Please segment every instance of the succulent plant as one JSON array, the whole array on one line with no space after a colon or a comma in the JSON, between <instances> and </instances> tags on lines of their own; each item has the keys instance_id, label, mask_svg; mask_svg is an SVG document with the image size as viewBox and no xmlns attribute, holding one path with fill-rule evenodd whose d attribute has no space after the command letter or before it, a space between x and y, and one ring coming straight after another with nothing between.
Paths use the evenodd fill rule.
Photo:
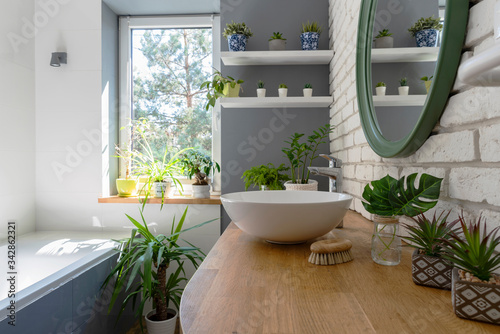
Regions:
<instances>
[{"instance_id":1,"label":"succulent plant","mask_svg":"<svg viewBox=\"0 0 500 334\"><path fill-rule=\"evenodd\" d=\"M259 89L263 89L265 85L265 82L261 80L259 80L257 84L257 86Z\"/></svg>"},{"instance_id":2,"label":"succulent plant","mask_svg":"<svg viewBox=\"0 0 500 334\"><path fill-rule=\"evenodd\" d=\"M310 83L306 83L304 86L305 89L312 89L313 88L311 84Z\"/></svg>"},{"instance_id":3,"label":"succulent plant","mask_svg":"<svg viewBox=\"0 0 500 334\"><path fill-rule=\"evenodd\" d=\"M394 34L390 33L388 29L385 29L381 31L380 30L377 36L374 38L376 39L384 37L389 37L393 35Z\"/></svg>"},{"instance_id":4,"label":"succulent plant","mask_svg":"<svg viewBox=\"0 0 500 334\"><path fill-rule=\"evenodd\" d=\"M279 88L288 88L287 85L282 83L282 84L279 85Z\"/></svg>"},{"instance_id":5,"label":"succulent plant","mask_svg":"<svg viewBox=\"0 0 500 334\"><path fill-rule=\"evenodd\" d=\"M431 29L437 29L435 30L441 31L443 27L443 26L440 22L440 18L434 18L434 16L432 16L428 18L420 18L413 26L408 29L412 36L415 36L417 32L424 30Z\"/></svg>"},{"instance_id":6,"label":"succulent plant","mask_svg":"<svg viewBox=\"0 0 500 334\"><path fill-rule=\"evenodd\" d=\"M229 36L236 34L244 35L248 37L252 37L254 35L253 34L250 29L244 22L242 23L235 23L233 20L231 23L227 23L222 35L225 39Z\"/></svg>"},{"instance_id":7,"label":"succulent plant","mask_svg":"<svg viewBox=\"0 0 500 334\"><path fill-rule=\"evenodd\" d=\"M311 24L308 20L307 24L302 23L302 28L301 33L311 32L315 32L316 33L321 34L322 30L322 27L320 27L317 21L313 21Z\"/></svg>"},{"instance_id":8,"label":"succulent plant","mask_svg":"<svg viewBox=\"0 0 500 334\"><path fill-rule=\"evenodd\" d=\"M401 87L408 86L408 81L406 77L402 78L401 78L399 82Z\"/></svg>"},{"instance_id":9,"label":"succulent plant","mask_svg":"<svg viewBox=\"0 0 500 334\"><path fill-rule=\"evenodd\" d=\"M450 213L444 215L443 211L439 216L433 215L432 219L429 219L423 214L411 218L415 223L415 225L401 224L407 229L410 236L401 238L413 243L413 245L409 245L420 250L426 255L430 256L441 257L443 250L443 240L449 240L452 238L451 234L459 232L460 228L454 226L460 221L458 219L448 223L447 220Z\"/></svg>"},{"instance_id":10,"label":"succulent plant","mask_svg":"<svg viewBox=\"0 0 500 334\"><path fill-rule=\"evenodd\" d=\"M376 84L376 87L386 87L386 84L384 82L380 82Z\"/></svg>"},{"instance_id":11,"label":"succulent plant","mask_svg":"<svg viewBox=\"0 0 500 334\"><path fill-rule=\"evenodd\" d=\"M273 34L269 40L269 41L278 39L279 40L287 40L282 36L283 34L279 32L273 32Z\"/></svg>"},{"instance_id":12,"label":"succulent plant","mask_svg":"<svg viewBox=\"0 0 500 334\"><path fill-rule=\"evenodd\" d=\"M460 216L459 219L462 230L463 236L456 233L452 233L452 240L442 239L444 246L445 244L443 257L451 262L458 268L470 273L479 279L485 281L489 281L492 276L494 271L500 268L500 253L495 254L495 248L500 245L500 236L496 236L500 226L498 226L487 233L486 228L486 224L482 224L481 216L476 223L471 223L467 225L463 216ZM481 224L484 227L481 233Z\"/></svg>"}]
</instances>

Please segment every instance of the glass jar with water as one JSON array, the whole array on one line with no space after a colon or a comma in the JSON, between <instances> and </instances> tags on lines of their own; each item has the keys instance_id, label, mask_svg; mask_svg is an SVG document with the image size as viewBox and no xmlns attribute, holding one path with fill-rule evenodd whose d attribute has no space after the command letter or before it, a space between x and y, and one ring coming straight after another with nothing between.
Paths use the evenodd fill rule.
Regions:
<instances>
[{"instance_id":1,"label":"glass jar with water","mask_svg":"<svg viewBox=\"0 0 500 334\"><path fill-rule=\"evenodd\" d=\"M373 261L379 264L390 266L399 265L401 258L401 239L399 236L399 221L398 217L387 217L374 215L373 219L374 225L374 231L372 237L372 244L371 253Z\"/></svg>"}]
</instances>

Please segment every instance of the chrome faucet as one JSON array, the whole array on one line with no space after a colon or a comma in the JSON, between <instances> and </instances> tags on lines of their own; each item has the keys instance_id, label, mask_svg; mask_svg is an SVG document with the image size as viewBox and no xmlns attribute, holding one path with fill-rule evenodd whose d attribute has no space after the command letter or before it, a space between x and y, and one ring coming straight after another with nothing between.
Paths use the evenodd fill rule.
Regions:
<instances>
[{"instance_id":1,"label":"chrome faucet","mask_svg":"<svg viewBox=\"0 0 500 334\"><path fill-rule=\"evenodd\" d=\"M342 166L342 160L333 157L329 155L323 154L318 155L328 160L329 162L329 167L308 167L308 170L314 175L318 175L325 176L329 178L329 192L335 192L342 193L342 181L343 177ZM337 227L342 229L343 225L343 220Z\"/></svg>"}]
</instances>

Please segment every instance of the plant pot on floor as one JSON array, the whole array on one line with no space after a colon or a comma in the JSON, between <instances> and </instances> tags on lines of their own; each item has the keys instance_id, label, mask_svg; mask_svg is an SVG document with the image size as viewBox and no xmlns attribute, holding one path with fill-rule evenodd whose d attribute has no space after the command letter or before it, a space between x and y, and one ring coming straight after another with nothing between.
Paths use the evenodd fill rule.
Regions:
<instances>
[{"instance_id":1,"label":"plant pot on floor","mask_svg":"<svg viewBox=\"0 0 500 334\"><path fill-rule=\"evenodd\" d=\"M394 42L394 41L393 37L389 36L384 36L386 37L380 37L375 39L375 48L393 48Z\"/></svg>"},{"instance_id":2,"label":"plant pot on floor","mask_svg":"<svg viewBox=\"0 0 500 334\"><path fill-rule=\"evenodd\" d=\"M320 34L319 34L315 32L305 32L300 35L301 41L302 50L318 50L319 46L319 40Z\"/></svg>"},{"instance_id":3,"label":"plant pot on floor","mask_svg":"<svg viewBox=\"0 0 500 334\"><path fill-rule=\"evenodd\" d=\"M245 51L246 49L247 42L248 38L246 35L238 34L235 34L228 36L228 43L229 51L236 52L241 51Z\"/></svg>"},{"instance_id":4,"label":"plant pot on floor","mask_svg":"<svg viewBox=\"0 0 500 334\"><path fill-rule=\"evenodd\" d=\"M151 320L150 317L154 317L156 313L156 310L153 310L147 314L146 319L146 325L148 334L174 334L175 332L178 314L175 310L169 308L167 311L169 316L170 317L166 320L161 321Z\"/></svg>"},{"instance_id":5,"label":"plant pot on floor","mask_svg":"<svg viewBox=\"0 0 500 334\"><path fill-rule=\"evenodd\" d=\"M410 95L409 94L409 86L400 86L402 87L398 87L398 89L399 95L404 96Z\"/></svg>"},{"instance_id":6,"label":"plant pot on floor","mask_svg":"<svg viewBox=\"0 0 500 334\"><path fill-rule=\"evenodd\" d=\"M274 39L270 41L269 42L269 50L272 51L278 51L285 50L286 48L286 41L282 39Z\"/></svg>"},{"instance_id":7,"label":"plant pot on floor","mask_svg":"<svg viewBox=\"0 0 500 334\"><path fill-rule=\"evenodd\" d=\"M447 290L451 290L452 270L453 268L451 263L443 258L421 254L417 248L412 255L412 277L415 284Z\"/></svg>"},{"instance_id":8,"label":"plant pot on floor","mask_svg":"<svg viewBox=\"0 0 500 334\"><path fill-rule=\"evenodd\" d=\"M160 198L164 198L167 197L168 194L170 189L170 182L154 182L154 197Z\"/></svg>"},{"instance_id":9,"label":"plant pot on floor","mask_svg":"<svg viewBox=\"0 0 500 334\"><path fill-rule=\"evenodd\" d=\"M292 181L288 181L284 183L284 185L287 191L317 191L318 189L318 182L315 180L308 180L307 184L296 183L292 183ZM297 182L299 181L298 179Z\"/></svg>"},{"instance_id":10,"label":"plant pot on floor","mask_svg":"<svg viewBox=\"0 0 500 334\"><path fill-rule=\"evenodd\" d=\"M193 198L210 198L210 185L194 185L193 183L192 188L192 194Z\"/></svg>"},{"instance_id":11,"label":"plant pot on floor","mask_svg":"<svg viewBox=\"0 0 500 334\"><path fill-rule=\"evenodd\" d=\"M235 87L231 87L230 83L224 86L223 94L227 97L239 97L240 88L240 84L235 84Z\"/></svg>"},{"instance_id":12,"label":"plant pot on floor","mask_svg":"<svg viewBox=\"0 0 500 334\"><path fill-rule=\"evenodd\" d=\"M303 92L304 97L312 97L313 89L311 88L305 88L304 87Z\"/></svg>"},{"instance_id":13,"label":"plant pot on floor","mask_svg":"<svg viewBox=\"0 0 500 334\"><path fill-rule=\"evenodd\" d=\"M454 311L457 316L466 319L480 321L500 325L500 285L473 282L465 281L460 278L458 268L453 268L452 277L452 302Z\"/></svg>"},{"instance_id":14,"label":"plant pot on floor","mask_svg":"<svg viewBox=\"0 0 500 334\"><path fill-rule=\"evenodd\" d=\"M280 88L278 89L279 97L282 98L286 98L287 96L288 89L286 88Z\"/></svg>"},{"instance_id":15,"label":"plant pot on floor","mask_svg":"<svg viewBox=\"0 0 500 334\"><path fill-rule=\"evenodd\" d=\"M118 196L123 197L127 197L134 196L136 188L138 181L137 179L133 179L129 178L130 179L116 179L116 185L118 193Z\"/></svg>"},{"instance_id":16,"label":"plant pot on floor","mask_svg":"<svg viewBox=\"0 0 500 334\"><path fill-rule=\"evenodd\" d=\"M260 98L264 98L266 95L266 89L264 88L261 88L257 89L257 97Z\"/></svg>"},{"instance_id":17,"label":"plant pot on floor","mask_svg":"<svg viewBox=\"0 0 500 334\"><path fill-rule=\"evenodd\" d=\"M438 42L438 37L439 31L435 29L425 29L427 30L422 30L415 33L415 38L417 46L418 47L436 47Z\"/></svg>"},{"instance_id":18,"label":"plant pot on floor","mask_svg":"<svg viewBox=\"0 0 500 334\"><path fill-rule=\"evenodd\" d=\"M386 87L376 87L376 96L385 96L386 94Z\"/></svg>"}]
</instances>

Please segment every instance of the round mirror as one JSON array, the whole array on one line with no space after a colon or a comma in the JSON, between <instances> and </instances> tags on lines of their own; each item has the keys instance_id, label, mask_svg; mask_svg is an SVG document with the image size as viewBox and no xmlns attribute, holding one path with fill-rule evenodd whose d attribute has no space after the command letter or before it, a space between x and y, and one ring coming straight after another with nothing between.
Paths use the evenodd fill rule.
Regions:
<instances>
[{"instance_id":1,"label":"round mirror","mask_svg":"<svg viewBox=\"0 0 500 334\"><path fill-rule=\"evenodd\" d=\"M356 71L357 71L357 95L361 123L368 142L374 151L382 157L405 157L414 153L427 139L442 113L453 85L460 60L467 23L469 0L362 0L358 30Z\"/></svg>"}]
</instances>

